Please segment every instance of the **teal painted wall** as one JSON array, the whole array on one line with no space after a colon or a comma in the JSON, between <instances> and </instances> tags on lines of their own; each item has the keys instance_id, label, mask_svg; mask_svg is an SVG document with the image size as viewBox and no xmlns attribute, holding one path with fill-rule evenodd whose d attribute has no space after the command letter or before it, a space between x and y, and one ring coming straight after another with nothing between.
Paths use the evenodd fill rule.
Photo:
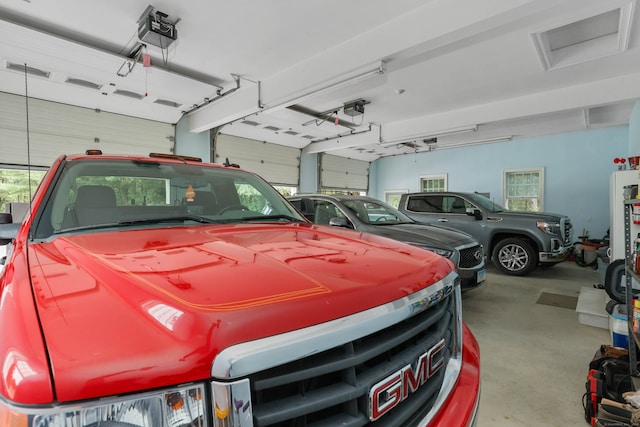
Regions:
<instances>
[{"instance_id":1,"label":"teal painted wall","mask_svg":"<svg viewBox=\"0 0 640 427\"><path fill-rule=\"evenodd\" d=\"M301 153L300 166L299 193L313 193L318 191L318 154L311 154Z\"/></svg>"},{"instance_id":2,"label":"teal painted wall","mask_svg":"<svg viewBox=\"0 0 640 427\"><path fill-rule=\"evenodd\" d=\"M574 237L578 237L583 229L588 229L591 237L602 237L609 227L609 176L618 168L613 162L614 157L626 157L629 150L629 126L620 126L603 129L597 129L474 146L383 158L373 161L370 176L370 196L384 200L384 190L407 189L418 192L419 176L435 174L447 174L449 191L489 192L494 200L502 204L503 196L503 173L505 169L545 167L544 211L568 214L574 223Z\"/></svg>"},{"instance_id":3,"label":"teal painted wall","mask_svg":"<svg viewBox=\"0 0 640 427\"><path fill-rule=\"evenodd\" d=\"M208 130L200 133L195 133L189 132L189 122L188 117L185 116L180 119L176 125L176 135L175 154L198 157L208 162L212 161L209 147L210 133Z\"/></svg>"},{"instance_id":4,"label":"teal painted wall","mask_svg":"<svg viewBox=\"0 0 640 427\"><path fill-rule=\"evenodd\" d=\"M633 156L640 155L640 101L637 101L634 106L634 107L630 116L629 127L629 150L628 155Z\"/></svg>"},{"instance_id":5,"label":"teal painted wall","mask_svg":"<svg viewBox=\"0 0 640 427\"><path fill-rule=\"evenodd\" d=\"M592 237L602 237L609 227L609 175L618 168L613 162L614 157L627 157L633 153L640 155L640 102L637 102L631 115L630 125L568 133L453 149L382 158L371 163L368 195L384 200L384 191L404 189L418 192L419 176L447 173L449 190L489 192L497 202L502 203L503 191L503 173L505 169L545 167L544 211L563 213L570 216L574 224L574 237L578 237L583 229L587 229ZM209 161L209 131L196 134L188 132L188 120L184 117L176 124L176 154L196 156ZM318 188L317 165L318 155L302 154L301 159L299 192L315 192Z\"/></svg>"}]
</instances>

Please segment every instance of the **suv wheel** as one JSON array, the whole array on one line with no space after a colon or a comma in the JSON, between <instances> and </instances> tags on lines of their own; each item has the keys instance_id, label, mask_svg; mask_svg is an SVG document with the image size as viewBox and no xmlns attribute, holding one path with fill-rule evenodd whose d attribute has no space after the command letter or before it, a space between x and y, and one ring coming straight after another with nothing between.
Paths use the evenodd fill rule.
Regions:
<instances>
[{"instance_id":1,"label":"suv wheel","mask_svg":"<svg viewBox=\"0 0 640 427\"><path fill-rule=\"evenodd\" d=\"M497 269L506 274L521 276L526 275L535 269L537 262L537 255L533 247L527 240L519 238L508 238L499 242L495 247L492 254L492 260Z\"/></svg>"}]
</instances>

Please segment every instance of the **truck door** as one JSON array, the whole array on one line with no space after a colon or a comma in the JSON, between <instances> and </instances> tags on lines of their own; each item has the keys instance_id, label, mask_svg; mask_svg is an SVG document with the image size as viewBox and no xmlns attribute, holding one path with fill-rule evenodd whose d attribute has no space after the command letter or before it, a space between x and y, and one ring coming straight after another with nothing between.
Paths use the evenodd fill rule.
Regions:
<instances>
[{"instance_id":1,"label":"truck door","mask_svg":"<svg viewBox=\"0 0 640 427\"><path fill-rule=\"evenodd\" d=\"M422 195L411 196L407 202L407 213L415 220L419 222L437 225L446 226L468 232L472 231L477 225L473 223L477 221L474 216L469 214L467 209L474 208L472 204L466 200L458 196L453 195L431 194L426 194Z\"/></svg>"},{"instance_id":2,"label":"truck door","mask_svg":"<svg viewBox=\"0 0 640 427\"><path fill-rule=\"evenodd\" d=\"M473 235L477 234L477 219L471 214L473 209L477 208L464 198L454 195L443 195L442 198L441 212L437 214L437 224L450 227Z\"/></svg>"}]
</instances>

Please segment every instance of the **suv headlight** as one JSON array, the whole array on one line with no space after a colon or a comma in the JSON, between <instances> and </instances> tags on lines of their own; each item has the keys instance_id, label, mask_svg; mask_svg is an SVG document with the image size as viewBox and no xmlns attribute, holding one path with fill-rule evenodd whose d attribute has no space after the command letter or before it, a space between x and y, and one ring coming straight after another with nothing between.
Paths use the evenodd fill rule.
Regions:
<instances>
[{"instance_id":1,"label":"suv headlight","mask_svg":"<svg viewBox=\"0 0 640 427\"><path fill-rule=\"evenodd\" d=\"M548 234L557 235L561 234L560 233L560 224L558 223L551 223L544 221L537 221L536 225L538 229Z\"/></svg>"},{"instance_id":2,"label":"suv headlight","mask_svg":"<svg viewBox=\"0 0 640 427\"><path fill-rule=\"evenodd\" d=\"M411 242L405 242L405 243L425 249L447 258L451 258L453 255L453 251L440 248L432 247L424 245Z\"/></svg>"},{"instance_id":3,"label":"suv headlight","mask_svg":"<svg viewBox=\"0 0 640 427\"><path fill-rule=\"evenodd\" d=\"M21 406L10 406L0 402L0 421L1 425L37 427L92 427L104 425L115 427L166 427L207 426L207 415L205 410L203 385L192 385L173 389L129 396L125 398L101 399L97 401L45 408L41 407L31 410Z\"/></svg>"},{"instance_id":4,"label":"suv headlight","mask_svg":"<svg viewBox=\"0 0 640 427\"><path fill-rule=\"evenodd\" d=\"M453 256L453 251L437 248L424 247L424 248L436 253L437 254L443 256L447 258L451 258L452 254Z\"/></svg>"}]
</instances>

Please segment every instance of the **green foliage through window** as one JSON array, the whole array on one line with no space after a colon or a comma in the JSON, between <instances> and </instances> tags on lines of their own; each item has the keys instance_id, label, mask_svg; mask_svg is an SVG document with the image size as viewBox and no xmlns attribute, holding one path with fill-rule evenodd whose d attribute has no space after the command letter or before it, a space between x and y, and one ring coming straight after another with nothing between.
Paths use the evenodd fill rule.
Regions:
<instances>
[{"instance_id":1,"label":"green foliage through window","mask_svg":"<svg viewBox=\"0 0 640 427\"><path fill-rule=\"evenodd\" d=\"M38 185L46 172L42 171L33 171L10 169L0 169L0 212L7 212L7 203L19 202L28 203L35 192Z\"/></svg>"},{"instance_id":2,"label":"green foliage through window","mask_svg":"<svg viewBox=\"0 0 640 427\"><path fill-rule=\"evenodd\" d=\"M420 177L420 191L425 192L432 192L447 191L447 177L446 173L441 175L433 175Z\"/></svg>"},{"instance_id":3,"label":"green foliage through window","mask_svg":"<svg viewBox=\"0 0 640 427\"><path fill-rule=\"evenodd\" d=\"M116 195L116 203L119 206L134 205L166 205L172 203L167 198L167 180L144 177L128 177L112 176L108 177L88 176L78 177L76 182L77 186L86 185L105 185L113 188Z\"/></svg>"},{"instance_id":4,"label":"green foliage through window","mask_svg":"<svg viewBox=\"0 0 640 427\"><path fill-rule=\"evenodd\" d=\"M534 212L538 212L542 210L542 197L543 187L542 185L543 179L541 170L524 170L518 171L505 172L505 207L510 210Z\"/></svg>"}]
</instances>

